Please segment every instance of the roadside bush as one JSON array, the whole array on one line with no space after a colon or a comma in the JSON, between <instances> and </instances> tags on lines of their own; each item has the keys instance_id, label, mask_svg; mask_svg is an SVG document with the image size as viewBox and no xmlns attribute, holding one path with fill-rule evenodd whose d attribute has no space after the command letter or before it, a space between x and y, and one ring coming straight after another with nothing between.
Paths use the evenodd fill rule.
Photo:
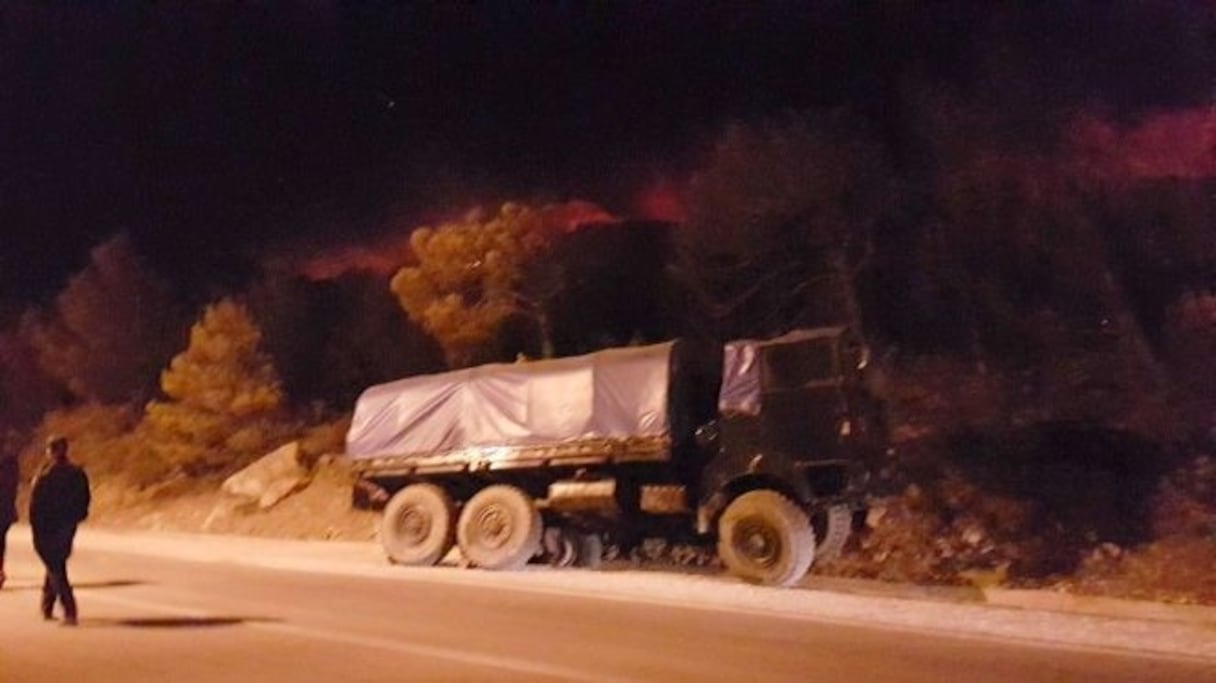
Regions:
<instances>
[{"instance_id":1,"label":"roadside bush","mask_svg":"<svg viewBox=\"0 0 1216 683\"><path fill-rule=\"evenodd\" d=\"M894 492L872 502L864 530L853 550L830 569L835 573L905 581L960 583L968 581L1035 583L1072 574L1096 548L1128 548L1152 540L1154 492L1163 458L1149 443L1124 433L1068 423L1042 425L980 435L969 431L953 437L933 437L902 444L898 459L887 467L886 475Z\"/></svg>"},{"instance_id":2,"label":"roadside bush","mask_svg":"<svg viewBox=\"0 0 1216 683\"><path fill-rule=\"evenodd\" d=\"M1211 571L1216 565L1216 457L1198 454L1164 477L1154 499L1153 518L1154 541L1125 551L1119 548L1102 548L1090 555L1079 570L1073 584L1079 591L1182 602L1200 602L1216 605L1216 575Z\"/></svg>"},{"instance_id":3,"label":"roadside bush","mask_svg":"<svg viewBox=\"0 0 1216 683\"><path fill-rule=\"evenodd\" d=\"M307 466L315 465L323 456L336 454L344 452L345 446L345 437L350 425L351 414L346 415L327 421L317 423L304 429L300 439L301 461Z\"/></svg>"},{"instance_id":4,"label":"roadside bush","mask_svg":"<svg viewBox=\"0 0 1216 683\"><path fill-rule=\"evenodd\" d=\"M156 455L162 466L142 473L143 480L174 471L193 476L233 471L289 439L300 427L288 417L280 384L270 357L260 350L261 333L244 307L230 300L223 300L206 308L200 320L192 327L189 346L175 358L161 376L161 387L166 399L149 403L138 436Z\"/></svg>"},{"instance_id":5,"label":"roadside bush","mask_svg":"<svg viewBox=\"0 0 1216 683\"><path fill-rule=\"evenodd\" d=\"M138 465L139 460L148 456L130 433L138 420L138 412L130 406L87 403L76 407L60 409L47 413L41 423L32 433L22 452L23 472L31 477L41 463L44 443L50 435L65 436L69 441L71 459L85 467L90 475L116 475Z\"/></svg>"}]
</instances>

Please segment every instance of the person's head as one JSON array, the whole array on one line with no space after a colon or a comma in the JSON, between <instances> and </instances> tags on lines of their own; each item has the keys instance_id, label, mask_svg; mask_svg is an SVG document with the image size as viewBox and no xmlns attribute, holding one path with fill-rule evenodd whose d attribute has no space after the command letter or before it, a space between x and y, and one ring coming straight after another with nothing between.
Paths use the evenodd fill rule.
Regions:
<instances>
[{"instance_id":1,"label":"person's head","mask_svg":"<svg viewBox=\"0 0 1216 683\"><path fill-rule=\"evenodd\" d=\"M68 443L67 439L61 436L51 436L46 443L46 452L48 457L58 461L66 460L68 452Z\"/></svg>"}]
</instances>

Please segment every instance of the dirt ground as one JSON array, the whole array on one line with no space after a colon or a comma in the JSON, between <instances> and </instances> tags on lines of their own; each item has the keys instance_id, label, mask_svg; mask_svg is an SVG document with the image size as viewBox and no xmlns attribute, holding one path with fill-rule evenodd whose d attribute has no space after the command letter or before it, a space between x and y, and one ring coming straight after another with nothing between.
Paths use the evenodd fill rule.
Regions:
<instances>
[{"instance_id":1,"label":"dirt ground","mask_svg":"<svg viewBox=\"0 0 1216 683\"><path fill-rule=\"evenodd\" d=\"M94 481L94 503L90 523L103 527L246 535L282 538L328 540L374 540L378 514L368 511L354 509L351 504L352 474L343 466L331 464L317 466L308 485L270 508L242 507L220 491L222 480L183 481L170 484L158 491L134 491L121 480Z\"/></svg>"}]
</instances>

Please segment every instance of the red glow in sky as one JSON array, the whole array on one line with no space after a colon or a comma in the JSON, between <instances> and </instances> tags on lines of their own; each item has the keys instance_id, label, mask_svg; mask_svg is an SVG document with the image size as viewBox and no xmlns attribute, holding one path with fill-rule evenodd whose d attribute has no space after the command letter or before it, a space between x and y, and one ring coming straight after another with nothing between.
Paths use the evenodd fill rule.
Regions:
<instances>
[{"instance_id":1,"label":"red glow in sky","mask_svg":"<svg viewBox=\"0 0 1216 683\"><path fill-rule=\"evenodd\" d=\"M304 260L299 267L299 272L309 279L315 281L322 281L335 279L347 273L358 272L386 276L392 275L408 261L410 253L409 236L407 234L381 240L373 244L353 245L329 249L324 254Z\"/></svg>"},{"instance_id":2,"label":"red glow in sky","mask_svg":"<svg viewBox=\"0 0 1216 683\"><path fill-rule=\"evenodd\" d=\"M1199 107L1166 111L1147 117L1133 127L1119 127L1104 120L1093 118L1086 119L1077 126L1074 139L1083 158L1101 175L1143 179L1175 178L1193 180L1216 177L1216 107Z\"/></svg>"},{"instance_id":3,"label":"red glow in sky","mask_svg":"<svg viewBox=\"0 0 1216 683\"><path fill-rule=\"evenodd\" d=\"M637 210L643 218L680 223L686 218L686 212L682 192L675 184L668 180L662 179L644 189L637 199Z\"/></svg>"},{"instance_id":4,"label":"red glow in sky","mask_svg":"<svg viewBox=\"0 0 1216 683\"><path fill-rule=\"evenodd\" d=\"M595 203L588 201L575 199L565 203L547 206L544 210L547 219L554 221L558 227L560 232L570 233L585 225L596 223L613 222L618 219Z\"/></svg>"},{"instance_id":5,"label":"red glow in sky","mask_svg":"<svg viewBox=\"0 0 1216 683\"><path fill-rule=\"evenodd\" d=\"M308 279L316 281L332 280L349 273L367 273L383 276L390 276L412 260L409 239L412 229L367 243L328 248L323 254L300 260L296 270ZM571 233L586 225L613 222L619 220L599 205L589 201L576 199L565 203L548 205L541 210L553 233ZM463 220L473 220L483 212L478 209L466 211ZM443 224L442 220L433 224Z\"/></svg>"}]
</instances>

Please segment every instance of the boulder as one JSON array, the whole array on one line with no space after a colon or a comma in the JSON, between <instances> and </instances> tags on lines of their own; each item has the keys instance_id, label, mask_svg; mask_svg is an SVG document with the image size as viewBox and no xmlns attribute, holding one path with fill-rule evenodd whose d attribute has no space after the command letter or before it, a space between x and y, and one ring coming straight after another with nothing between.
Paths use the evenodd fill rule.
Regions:
<instances>
[{"instance_id":1,"label":"boulder","mask_svg":"<svg viewBox=\"0 0 1216 683\"><path fill-rule=\"evenodd\" d=\"M298 442L291 442L273 451L226 479L222 486L222 491L247 503L256 505L262 509L269 508L295 491L307 485L310 477L309 470L300 463L300 448Z\"/></svg>"}]
</instances>

